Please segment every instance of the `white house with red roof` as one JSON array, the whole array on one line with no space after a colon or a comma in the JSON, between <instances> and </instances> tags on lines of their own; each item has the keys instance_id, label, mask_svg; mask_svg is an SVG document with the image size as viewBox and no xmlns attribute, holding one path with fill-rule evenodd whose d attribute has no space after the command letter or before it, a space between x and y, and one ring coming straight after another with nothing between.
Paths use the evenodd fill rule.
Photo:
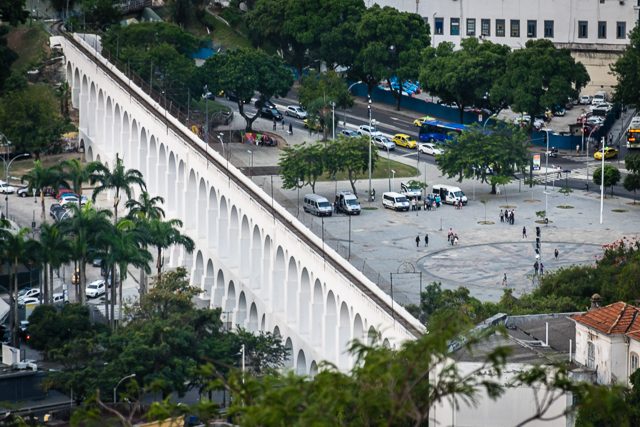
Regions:
<instances>
[{"instance_id":1,"label":"white house with red roof","mask_svg":"<svg viewBox=\"0 0 640 427\"><path fill-rule=\"evenodd\" d=\"M629 384L629 376L639 367L640 347L640 308L639 308L620 301L601 308L601 297L596 293L591 299L591 309L584 313L569 316L576 324L576 336L575 361L596 371L596 381L601 384Z\"/></svg>"}]
</instances>

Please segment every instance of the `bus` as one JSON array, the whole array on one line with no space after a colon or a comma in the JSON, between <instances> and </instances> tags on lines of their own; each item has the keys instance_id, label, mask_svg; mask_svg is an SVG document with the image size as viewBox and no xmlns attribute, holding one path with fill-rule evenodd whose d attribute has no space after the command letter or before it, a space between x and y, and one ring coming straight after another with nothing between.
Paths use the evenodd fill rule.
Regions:
<instances>
[{"instance_id":1,"label":"bus","mask_svg":"<svg viewBox=\"0 0 640 427\"><path fill-rule=\"evenodd\" d=\"M447 123L440 121L426 121L421 124L419 135L419 140L426 142L437 142L435 141L443 142L446 140L451 140L454 138L449 133L459 134L468 128L464 125L456 123Z\"/></svg>"},{"instance_id":2,"label":"bus","mask_svg":"<svg viewBox=\"0 0 640 427\"><path fill-rule=\"evenodd\" d=\"M632 120L627 131L627 148L631 149L636 148L640 148L640 116L635 116Z\"/></svg>"}]
</instances>

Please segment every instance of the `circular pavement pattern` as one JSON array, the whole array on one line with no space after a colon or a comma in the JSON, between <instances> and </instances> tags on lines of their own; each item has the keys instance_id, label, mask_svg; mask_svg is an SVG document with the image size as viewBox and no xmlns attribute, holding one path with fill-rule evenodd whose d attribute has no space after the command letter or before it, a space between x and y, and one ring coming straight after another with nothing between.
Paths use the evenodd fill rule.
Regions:
<instances>
[{"instance_id":1,"label":"circular pavement pattern","mask_svg":"<svg viewBox=\"0 0 640 427\"><path fill-rule=\"evenodd\" d=\"M530 292L536 287L535 279L526 277L534 274L535 250L535 243L529 242L506 243L484 244L443 249L420 259L418 265L423 274L423 287L433 282L441 282L443 289L455 289L461 286L467 287L471 294L482 301L498 302L503 294L502 277L505 272L508 278L508 287L514 289L516 295ZM542 242L542 263L547 271L578 264L593 263L595 255L602 255L602 247L598 245L563 243L546 243ZM403 291L413 300L413 289L402 289L400 284L398 291ZM553 254L556 247L559 252L558 262L554 260Z\"/></svg>"}]
</instances>

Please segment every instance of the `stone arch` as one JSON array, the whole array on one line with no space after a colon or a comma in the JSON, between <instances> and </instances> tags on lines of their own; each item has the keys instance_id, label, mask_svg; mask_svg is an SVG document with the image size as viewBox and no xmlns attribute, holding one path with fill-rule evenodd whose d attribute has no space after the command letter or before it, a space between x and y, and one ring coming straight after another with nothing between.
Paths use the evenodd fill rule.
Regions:
<instances>
[{"instance_id":1,"label":"stone arch","mask_svg":"<svg viewBox=\"0 0 640 427\"><path fill-rule=\"evenodd\" d=\"M238 268L239 244L239 224L238 211L235 205L232 206L229 220L229 251L228 264L230 268Z\"/></svg>"},{"instance_id":2,"label":"stone arch","mask_svg":"<svg viewBox=\"0 0 640 427\"><path fill-rule=\"evenodd\" d=\"M357 340L362 343L365 343L364 330L362 319L360 315L361 314L356 314L354 321L353 332L353 340Z\"/></svg>"},{"instance_id":3,"label":"stone arch","mask_svg":"<svg viewBox=\"0 0 640 427\"><path fill-rule=\"evenodd\" d=\"M288 322L296 322L298 319L298 309L297 304L299 284L297 265L295 258L291 257L289 261L288 268L286 295L286 317Z\"/></svg>"},{"instance_id":4,"label":"stone arch","mask_svg":"<svg viewBox=\"0 0 640 427\"><path fill-rule=\"evenodd\" d=\"M207 263L206 273L204 283L204 298L213 301L213 292L215 284L215 279L213 262L210 258Z\"/></svg>"},{"instance_id":5,"label":"stone arch","mask_svg":"<svg viewBox=\"0 0 640 427\"><path fill-rule=\"evenodd\" d=\"M104 112L104 123L103 142L105 151L110 154L114 152L113 125L114 124L113 119L113 105L111 97L107 95L106 104L106 108Z\"/></svg>"},{"instance_id":6,"label":"stone arch","mask_svg":"<svg viewBox=\"0 0 640 427\"><path fill-rule=\"evenodd\" d=\"M284 362L284 367L289 368L293 367L294 363L293 358L294 357L293 346L291 338L288 337L285 343L285 348L287 351L287 356Z\"/></svg>"},{"instance_id":7,"label":"stone arch","mask_svg":"<svg viewBox=\"0 0 640 427\"><path fill-rule=\"evenodd\" d=\"M217 245L217 234L216 230L218 218L218 209L216 193L214 187L211 187L209 191L208 212L208 243L210 248L215 248Z\"/></svg>"},{"instance_id":8,"label":"stone arch","mask_svg":"<svg viewBox=\"0 0 640 427\"><path fill-rule=\"evenodd\" d=\"M74 108L79 109L80 105L81 85L81 80L78 68L75 68L72 84L72 104Z\"/></svg>"},{"instance_id":9,"label":"stone arch","mask_svg":"<svg viewBox=\"0 0 640 427\"><path fill-rule=\"evenodd\" d=\"M234 311L236 307L236 303L235 286L233 281L230 281L227 290L227 299L225 309L225 311L229 312L233 312Z\"/></svg>"},{"instance_id":10,"label":"stone arch","mask_svg":"<svg viewBox=\"0 0 640 427\"><path fill-rule=\"evenodd\" d=\"M304 335L309 334L310 330L310 321L311 309L310 305L311 301L311 287L309 274L307 269L303 268L300 280L299 305L298 309L299 311L299 334Z\"/></svg>"},{"instance_id":11,"label":"stone arch","mask_svg":"<svg viewBox=\"0 0 640 427\"><path fill-rule=\"evenodd\" d=\"M317 376L318 371L317 370L317 364L315 360L311 363L309 371L310 378L314 378L316 374Z\"/></svg>"},{"instance_id":12,"label":"stone arch","mask_svg":"<svg viewBox=\"0 0 640 427\"><path fill-rule=\"evenodd\" d=\"M255 224L253 231L252 245L251 256L251 277L250 284L252 289L261 289L262 273L262 244L259 227Z\"/></svg>"},{"instance_id":13,"label":"stone arch","mask_svg":"<svg viewBox=\"0 0 640 427\"><path fill-rule=\"evenodd\" d=\"M311 319L311 337L312 345L317 348L322 347L323 337L324 300L321 282L316 278L313 291L313 299Z\"/></svg>"},{"instance_id":14,"label":"stone arch","mask_svg":"<svg viewBox=\"0 0 640 427\"><path fill-rule=\"evenodd\" d=\"M206 239L207 235L207 203L208 201L206 185L204 178L201 178L198 189L197 216L197 224L198 238L202 239Z\"/></svg>"},{"instance_id":15,"label":"stone arch","mask_svg":"<svg viewBox=\"0 0 640 427\"><path fill-rule=\"evenodd\" d=\"M94 82L91 82L89 94L89 100L87 112L88 117L87 128L87 133L92 140L95 137L96 129L95 130L96 124L97 96L96 86Z\"/></svg>"},{"instance_id":16,"label":"stone arch","mask_svg":"<svg viewBox=\"0 0 640 427\"><path fill-rule=\"evenodd\" d=\"M224 295L225 289L225 282L223 270L219 270L217 276L214 294L213 297L213 303L214 307L222 307L222 303Z\"/></svg>"},{"instance_id":17,"label":"stone arch","mask_svg":"<svg viewBox=\"0 0 640 427\"><path fill-rule=\"evenodd\" d=\"M121 145L121 152L120 156L123 160L123 163L126 164L129 160L130 155L131 133L131 126L128 113L125 111L123 114L122 126Z\"/></svg>"},{"instance_id":18,"label":"stone arch","mask_svg":"<svg viewBox=\"0 0 640 427\"><path fill-rule=\"evenodd\" d=\"M105 98L102 89L98 89L98 100L96 108L96 118L95 116L96 124L95 129L94 140L98 145L103 146L104 144L104 133L105 105Z\"/></svg>"},{"instance_id":19,"label":"stone arch","mask_svg":"<svg viewBox=\"0 0 640 427\"><path fill-rule=\"evenodd\" d=\"M186 166L184 161L181 159L178 165L178 169L176 189L176 212L178 217L184 222L184 211L185 213L184 202L185 198L184 195L185 181L187 176L186 173Z\"/></svg>"},{"instance_id":20,"label":"stone arch","mask_svg":"<svg viewBox=\"0 0 640 427\"><path fill-rule=\"evenodd\" d=\"M277 312L284 310L285 284L285 261L283 247L278 247L276 255L274 268L273 271L272 292L273 310Z\"/></svg>"},{"instance_id":21,"label":"stone arch","mask_svg":"<svg viewBox=\"0 0 640 427\"><path fill-rule=\"evenodd\" d=\"M306 375L307 373L306 362L306 358L303 350L301 348L298 353L296 364L296 373L299 375Z\"/></svg>"},{"instance_id":22,"label":"stone arch","mask_svg":"<svg viewBox=\"0 0 640 427\"><path fill-rule=\"evenodd\" d=\"M244 328L246 327L245 323L247 318L247 307L246 296L243 290L240 294L238 304L238 308L236 316L236 323L239 327Z\"/></svg>"},{"instance_id":23,"label":"stone arch","mask_svg":"<svg viewBox=\"0 0 640 427\"><path fill-rule=\"evenodd\" d=\"M202 252L199 250L197 254L193 272L191 276L191 282L193 286L200 287L202 282L202 278L204 271L204 262Z\"/></svg>"},{"instance_id":24,"label":"stone arch","mask_svg":"<svg viewBox=\"0 0 640 427\"><path fill-rule=\"evenodd\" d=\"M390 342L388 338L385 338L383 341L383 345L384 347L389 349L390 348L391 348Z\"/></svg>"},{"instance_id":25,"label":"stone arch","mask_svg":"<svg viewBox=\"0 0 640 427\"><path fill-rule=\"evenodd\" d=\"M157 149L156 139L155 136L151 136L149 143L149 149L147 158L148 166L148 175L145 175L149 193L154 194L158 194L157 183L158 178L156 175L158 166Z\"/></svg>"},{"instance_id":26,"label":"stone arch","mask_svg":"<svg viewBox=\"0 0 640 427\"><path fill-rule=\"evenodd\" d=\"M122 127L122 121L121 112L119 104L116 104L114 109L113 130L113 143L112 152L121 155L121 149L122 132L123 134Z\"/></svg>"},{"instance_id":27,"label":"stone arch","mask_svg":"<svg viewBox=\"0 0 640 427\"><path fill-rule=\"evenodd\" d=\"M266 331L266 316L264 313L262 316L260 327L260 331Z\"/></svg>"},{"instance_id":28,"label":"stone arch","mask_svg":"<svg viewBox=\"0 0 640 427\"><path fill-rule=\"evenodd\" d=\"M351 337L351 330L350 323L351 325L349 310L345 302L342 302L340 310L339 341L339 367L344 370L348 369L349 367L350 356L348 352L349 345Z\"/></svg>"},{"instance_id":29,"label":"stone arch","mask_svg":"<svg viewBox=\"0 0 640 427\"><path fill-rule=\"evenodd\" d=\"M278 326L275 326L274 330L273 335L277 337L281 337L281 335L280 330Z\"/></svg>"},{"instance_id":30,"label":"stone arch","mask_svg":"<svg viewBox=\"0 0 640 427\"><path fill-rule=\"evenodd\" d=\"M142 173L143 177L148 178L147 163L148 149L148 145L150 136L146 128L142 127L140 135L140 140L138 158L137 156L138 162L135 167Z\"/></svg>"},{"instance_id":31,"label":"stone arch","mask_svg":"<svg viewBox=\"0 0 640 427\"><path fill-rule=\"evenodd\" d=\"M374 327L372 326L370 326L370 327L367 334L367 339L366 343L371 346L377 342L377 333Z\"/></svg>"},{"instance_id":32,"label":"stone arch","mask_svg":"<svg viewBox=\"0 0 640 427\"><path fill-rule=\"evenodd\" d=\"M103 163L102 162L100 155L98 154L96 157L95 161L99 163Z\"/></svg>"},{"instance_id":33,"label":"stone arch","mask_svg":"<svg viewBox=\"0 0 640 427\"><path fill-rule=\"evenodd\" d=\"M246 278L250 277L251 263L250 235L250 231L249 220L245 214L242 219L241 227L240 232L240 276Z\"/></svg>"},{"instance_id":34,"label":"stone arch","mask_svg":"<svg viewBox=\"0 0 640 427\"><path fill-rule=\"evenodd\" d=\"M333 292L329 291L326 298L325 321L324 347L325 349L326 359L334 363L337 362L336 351L336 342L337 312L336 301Z\"/></svg>"},{"instance_id":35,"label":"stone arch","mask_svg":"<svg viewBox=\"0 0 640 427\"><path fill-rule=\"evenodd\" d=\"M175 156L172 151L169 156L169 162L167 178L168 187L167 198L167 204L169 212L174 212L176 209L176 176L177 172L176 167L176 160Z\"/></svg>"},{"instance_id":36,"label":"stone arch","mask_svg":"<svg viewBox=\"0 0 640 427\"><path fill-rule=\"evenodd\" d=\"M157 192L163 199L167 200L167 192L166 188L167 178L167 168L166 151L165 147L162 142L159 147L158 153L157 180Z\"/></svg>"},{"instance_id":37,"label":"stone arch","mask_svg":"<svg viewBox=\"0 0 640 427\"><path fill-rule=\"evenodd\" d=\"M227 247L228 241L228 209L226 199L223 195L221 198L220 205L218 225L218 236L219 240L218 249L218 253L220 258L226 258L228 255Z\"/></svg>"},{"instance_id":38,"label":"stone arch","mask_svg":"<svg viewBox=\"0 0 640 427\"><path fill-rule=\"evenodd\" d=\"M257 308L255 304L256 303L252 303L250 309L249 316L249 320L247 328L249 332L257 332L258 330L258 315Z\"/></svg>"},{"instance_id":39,"label":"stone arch","mask_svg":"<svg viewBox=\"0 0 640 427\"><path fill-rule=\"evenodd\" d=\"M70 86L74 85L73 84L73 70L72 65L70 61L68 61L67 64L65 75L65 77Z\"/></svg>"},{"instance_id":40,"label":"stone arch","mask_svg":"<svg viewBox=\"0 0 640 427\"><path fill-rule=\"evenodd\" d=\"M264 248L262 258L262 269L263 273L261 277L261 293L263 301L269 301L270 297L270 288L269 286L271 277L268 273L271 268L271 238L267 235L264 240Z\"/></svg>"},{"instance_id":41,"label":"stone arch","mask_svg":"<svg viewBox=\"0 0 640 427\"><path fill-rule=\"evenodd\" d=\"M129 152L128 151L129 156L128 160L125 158L125 165L130 168L138 168L139 141L140 135L138 128L138 123L136 119L133 119L132 121L130 137Z\"/></svg>"},{"instance_id":42,"label":"stone arch","mask_svg":"<svg viewBox=\"0 0 640 427\"><path fill-rule=\"evenodd\" d=\"M191 230L195 228L196 224L195 216L191 210L197 206L196 193L197 186L196 175L195 171L191 168L189 175L186 191L186 202L184 208L184 212L183 216L185 224L186 229Z\"/></svg>"},{"instance_id":43,"label":"stone arch","mask_svg":"<svg viewBox=\"0 0 640 427\"><path fill-rule=\"evenodd\" d=\"M88 150L87 148L85 157L87 162L92 162L94 158L93 155L93 150L91 145L89 145Z\"/></svg>"}]
</instances>

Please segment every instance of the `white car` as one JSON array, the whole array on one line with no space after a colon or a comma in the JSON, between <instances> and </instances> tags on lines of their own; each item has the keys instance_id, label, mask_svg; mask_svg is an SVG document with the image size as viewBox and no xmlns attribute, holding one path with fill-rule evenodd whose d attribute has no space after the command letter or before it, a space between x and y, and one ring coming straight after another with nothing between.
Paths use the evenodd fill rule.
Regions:
<instances>
[{"instance_id":1,"label":"white car","mask_svg":"<svg viewBox=\"0 0 640 427\"><path fill-rule=\"evenodd\" d=\"M0 180L0 193L5 194L11 194L15 193L16 189L16 188L4 182L1 182Z\"/></svg>"},{"instance_id":2,"label":"white car","mask_svg":"<svg viewBox=\"0 0 640 427\"><path fill-rule=\"evenodd\" d=\"M589 111L592 112L595 110L600 110L608 112L609 111L613 108L613 105L609 103L605 102L601 103L592 105L589 107Z\"/></svg>"},{"instance_id":3,"label":"white car","mask_svg":"<svg viewBox=\"0 0 640 427\"><path fill-rule=\"evenodd\" d=\"M18 301L18 306L20 307L24 307L27 305L31 304L38 305L40 302L38 297L28 297Z\"/></svg>"},{"instance_id":4,"label":"white car","mask_svg":"<svg viewBox=\"0 0 640 427\"><path fill-rule=\"evenodd\" d=\"M591 104L592 100L592 96L588 95L582 95L580 99L580 104L586 105L587 104Z\"/></svg>"},{"instance_id":5,"label":"white car","mask_svg":"<svg viewBox=\"0 0 640 427\"><path fill-rule=\"evenodd\" d=\"M105 294L106 291L105 286L105 281L101 279L91 282L86 288L86 294L87 298L95 298Z\"/></svg>"},{"instance_id":6,"label":"white car","mask_svg":"<svg viewBox=\"0 0 640 427\"><path fill-rule=\"evenodd\" d=\"M74 203L78 204L79 200L76 196L70 196L61 199L60 204L61 206L65 207L70 203ZM82 199L81 204L83 205L87 203L87 198L83 196Z\"/></svg>"},{"instance_id":7,"label":"white car","mask_svg":"<svg viewBox=\"0 0 640 427\"><path fill-rule=\"evenodd\" d=\"M381 132L377 131L378 130L374 127L376 126L361 125L360 127L359 125L358 132L357 130L358 135L364 135L368 136L370 135L373 137L379 136L381 137L383 136Z\"/></svg>"},{"instance_id":8,"label":"white car","mask_svg":"<svg viewBox=\"0 0 640 427\"><path fill-rule=\"evenodd\" d=\"M380 149L389 150L394 150L396 146L396 144L385 137L383 136L375 136L372 141L372 143Z\"/></svg>"},{"instance_id":9,"label":"white car","mask_svg":"<svg viewBox=\"0 0 640 427\"><path fill-rule=\"evenodd\" d=\"M419 143L418 148L419 152L425 154L434 155L432 156L444 154L444 150L443 150L432 143Z\"/></svg>"},{"instance_id":10,"label":"white car","mask_svg":"<svg viewBox=\"0 0 640 427\"><path fill-rule=\"evenodd\" d=\"M40 289L31 288L33 289L25 289L19 292L18 299L19 302L27 298L35 297L35 298L39 297L40 293Z\"/></svg>"},{"instance_id":11,"label":"white car","mask_svg":"<svg viewBox=\"0 0 640 427\"><path fill-rule=\"evenodd\" d=\"M53 296L53 304L64 304L69 303L68 297L65 294L61 293L54 293Z\"/></svg>"},{"instance_id":12,"label":"white car","mask_svg":"<svg viewBox=\"0 0 640 427\"><path fill-rule=\"evenodd\" d=\"M307 118L307 113L305 110L298 106L288 106L285 111L285 115L295 117L299 119L303 119Z\"/></svg>"}]
</instances>

